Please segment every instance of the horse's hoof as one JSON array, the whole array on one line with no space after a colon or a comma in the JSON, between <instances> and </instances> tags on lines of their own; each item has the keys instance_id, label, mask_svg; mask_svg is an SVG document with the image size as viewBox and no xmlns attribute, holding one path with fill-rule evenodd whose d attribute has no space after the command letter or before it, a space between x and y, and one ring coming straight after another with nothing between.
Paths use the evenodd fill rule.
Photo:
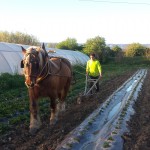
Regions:
<instances>
[{"instance_id":1,"label":"horse's hoof","mask_svg":"<svg viewBox=\"0 0 150 150\"><path fill-rule=\"evenodd\" d=\"M54 120L50 120L50 125L55 125L57 121L57 119L52 119Z\"/></svg>"},{"instance_id":2,"label":"horse's hoof","mask_svg":"<svg viewBox=\"0 0 150 150\"><path fill-rule=\"evenodd\" d=\"M31 135L37 134L36 133L38 129L36 128L30 128L30 130L29 131Z\"/></svg>"},{"instance_id":3,"label":"horse's hoof","mask_svg":"<svg viewBox=\"0 0 150 150\"><path fill-rule=\"evenodd\" d=\"M81 97L78 97L77 100L77 104L81 104L82 100L81 101Z\"/></svg>"}]
</instances>

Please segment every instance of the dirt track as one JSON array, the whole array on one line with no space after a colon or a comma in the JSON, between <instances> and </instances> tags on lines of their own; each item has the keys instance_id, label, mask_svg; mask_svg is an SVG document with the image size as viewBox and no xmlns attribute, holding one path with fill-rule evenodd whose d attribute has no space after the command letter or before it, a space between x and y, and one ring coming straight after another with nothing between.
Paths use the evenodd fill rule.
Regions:
<instances>
[{"instance_id":1,"label":"dirt track","mask_svg":"<svg viewBox=\"0 0 150 150\"><path fill-rule=\"evenodd\" d=\"M101 85L100 93L94 96L92 96L84 100L80 105L76 103L69 106L64 114L60 115L59 120L55 126L48 126L49 118L42 118L43 124L41 128L37 134L33 136L30 135L28 131L28 126L22 124L12 130L14 131L0 139L0 149L5 150L54 150L57 144L59 144L69 132L77 126L94 110L104 101L111 95L113 91L114 91L124 83L134 72L129 72L124 75L116 77L106 82ZM149 124L150 116L150 110L149 112L150 104L149 102L150 98L149 90L150 88L150 80L149 78L150 74L149 70L144 83L143 88L140 94L139 99L136 103L135 108L137 112L133 118L131 123L128 124L131 128L131 133L127 133L123 137L125 140L125 149L135 149L139 150L139 149L143 150L150 149L150 145L148 145L150 142L150 122Z\"/></svg>"}]
</instances>

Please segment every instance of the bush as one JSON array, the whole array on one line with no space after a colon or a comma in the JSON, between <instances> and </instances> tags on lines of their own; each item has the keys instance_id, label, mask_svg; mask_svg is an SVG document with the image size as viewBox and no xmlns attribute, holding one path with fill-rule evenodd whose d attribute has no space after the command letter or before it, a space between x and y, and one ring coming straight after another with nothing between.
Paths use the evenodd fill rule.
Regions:
<instances>
[{"instance_id":1,"label":"bush","mask_svg":"<svg viewBox=\"0 0 150 150\"><path fill-rule=\"evenodd\" d=\"M125 55L128 57L140 56L144 56L146 49L147 48L138 43L131 43L133 44L129 44L126 49L125 51Z\"/></svg>"}]
</instances>

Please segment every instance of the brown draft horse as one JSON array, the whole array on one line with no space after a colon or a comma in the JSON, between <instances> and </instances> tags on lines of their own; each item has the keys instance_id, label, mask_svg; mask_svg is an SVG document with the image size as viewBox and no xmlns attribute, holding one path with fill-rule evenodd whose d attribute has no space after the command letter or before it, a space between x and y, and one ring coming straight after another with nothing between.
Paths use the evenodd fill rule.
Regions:
<instances>
[{"instance_id":1,"label":"brown draft horse","mask_svg":"<svg viewBox=\"0 0 150 150\"><path fill-rule=\"evenodd\" d=\"M38 99L40 97L49 97L51 101L50 107L51 106L50 124L54 124L57 120L59 111L64 111L65 107L65 101L64 101L66 97L70 87L72 78L72 68L70 63L67 59L58 57L55 57L50 59L46 50L45 47L44 42L41 47L29 47L27 50L22 47L22 51L24 56L24 58L21 62L21 67L25 69L23 69L25 77L25 83L28 88L29 95L30 101L30 133L34 133L40 128L41 124L40 117L39 118ZM57 99L59 99L59 103L57 105Z\"/></svg>"}]
</instances>

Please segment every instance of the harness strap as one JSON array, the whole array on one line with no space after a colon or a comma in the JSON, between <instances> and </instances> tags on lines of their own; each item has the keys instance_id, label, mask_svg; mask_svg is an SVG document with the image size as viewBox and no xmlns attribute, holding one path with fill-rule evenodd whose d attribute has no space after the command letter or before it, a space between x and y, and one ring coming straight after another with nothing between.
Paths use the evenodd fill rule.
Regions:
<instances>
[{"instance_id":1,"label":"harness strap","mask_svg":"<svg viewBox=\"0 0 150 150\"><path fill-rule=\"evenodd\" d=\"M41 81L45 79L48 75L55 76L66 77L70 77L70 78L73 76L69 76L61 75L57 73L54 74L51 70L50 67L51 69L51 64L55 65L53 66L57 68L60 70L58 70L58 73L61 69L61 66L60 69L58 67L59 66L55 64L57 63L54 63L51 59L50 61L47 57L47 60L39 75L38 76L37 81L36 79L36 84L37 84ZM43 76L41 76L43 71L44 71L44 69L46 69L45 73L46 72ZM59 59L60 61L60 65L61 63L61 59Z\"/></svg>"},{"instance_id":2,"label":"harness strap","mask_svg":"<svg viewBox=\"0 0 150 150\"><path fill-rule=\"evenodd\" d=\"M37 78L36 82L37 84L41 81L45 79L49 74L49 69L48 71L49 65L49 61L48 58L45 64ZM43 76L41 76L41 75L45 68L46 68L46 74Z\"/></svg>"}]
</instances>

